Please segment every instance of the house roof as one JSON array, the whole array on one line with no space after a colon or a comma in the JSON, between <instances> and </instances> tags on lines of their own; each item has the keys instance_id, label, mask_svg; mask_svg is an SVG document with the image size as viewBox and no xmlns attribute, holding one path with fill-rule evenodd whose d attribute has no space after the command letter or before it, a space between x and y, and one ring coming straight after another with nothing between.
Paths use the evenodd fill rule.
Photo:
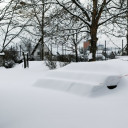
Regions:
<instances>
[{"instance_id":1,"label":"house roof","mask_svg":"<svg viewBox=\"0 0 128 128\"><path fill-rule=\"evenodd\" d=\"M41 46L41 37L38 42L34 48L31 54L32 56L36 50L37 49L40 44ZM47 48L49 51L50 51L47 45L44 43L44 44Z\"/></svg>"},{"instance_id":2,"label":"house roof","mask_svg":"<svg viewBox=\"0 0 128 128\"><path fill-rule=\"evenodd\" d=\"M32 55L33 55L39 45L39 41L34 48L31 54Z\"/></svg>"}]
</instances>

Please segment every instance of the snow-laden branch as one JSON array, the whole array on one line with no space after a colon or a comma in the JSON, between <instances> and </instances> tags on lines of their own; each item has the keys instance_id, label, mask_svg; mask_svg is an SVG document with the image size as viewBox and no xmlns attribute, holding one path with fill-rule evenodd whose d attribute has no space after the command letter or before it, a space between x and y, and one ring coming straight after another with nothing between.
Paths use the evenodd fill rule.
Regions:
<instances>
[{"instance_id":1,"label":"snow-laden branch","mask_svg":"<svg viewBox=\"0 0 128 128\"><path fill-rule=\"evenodd\" d=\"M85 20L79 16L71 12L68 8L69 7L66 7L57 0L56 0L58 4L62 7L64 8L62 9L64 9L73 16L79 19L83 22L88 26L90 27L91 25L90 24L90 20L89 22Z\"/></svg>"},{"instance_id":2,"label":"snow-laden branch","mask_svg":"<svg viewBox=\"0 0 128 128\"><path fill-rule=\"evenodd\" d=\"M90 22L91 21L89 16L87 12L86 11L86 10L82 5L79 0L72 0L73 4L74 3L80 8L87 18L88 21Z\"/></svg>"}]
</instances>

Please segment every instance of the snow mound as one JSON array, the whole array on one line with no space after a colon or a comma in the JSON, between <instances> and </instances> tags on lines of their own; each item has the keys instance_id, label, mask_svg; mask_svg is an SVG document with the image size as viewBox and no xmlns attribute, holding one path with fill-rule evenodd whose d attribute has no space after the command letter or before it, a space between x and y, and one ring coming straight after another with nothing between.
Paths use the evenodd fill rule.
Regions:
<instances>
[{"instance_id":1,"label":"snow mound","mask_svg":"<svg viewBox=\"0 0 128 128\"><path fill-rule=\"evenodd\" d=\"M0 128L80 128L128 128L128 67L128 61L120 60L113 60L105 62L79 63L73 63L60 69L52 71L43 71L42 68L43 68L39 63L43 62L31 62L33 63L30 69L21 70L20 67L9 69L0 68L1 73L0 76L0 124ZM117 88L110 90L106 87L109 82L114 84L119 80ZM82 96L71 95L67 93L63 93L64 91L69 92L80 94L86 94L90 95L81 97ZM62 90L63 91L54 91L49 89ZM48 89L43 89L47 87Z\"/></svg>"},{"instance_id":2,"label":"snow mound","mask_svg":"<svg viewBox=\"0 0 128 128\"><path fill-rule=\"evenodd\" d=\"M37 70L41 70L42 69L44 71L50 70L49 69L46 65L44 61L29 61L29 68L27 69ZM22 63L17 65L14 67L18 69L23 69L24 67L24 63Z\"/></svg>"},{"instance_id":3,"label":"snow mound","mask_svg":"<svg viewBox=\"0 0 128 128\"><path fill-rule=\"evenodd\" d=\"M118 67L116 67L114 63L116 62L112 60L110 64L108 60L107 62L86 62L74 63L70 64L62 68L52 71L48 71L42 79L37 80L37 82L33 85L40 87L51 89L59 90L73 93L83 95L93 95L94 92L102 90L106 91L110 91L108 88L108 86L114 86L118 85L119 82L122 77L122 75L118 69L120 68Z\"/></svg>"}]
</instances>

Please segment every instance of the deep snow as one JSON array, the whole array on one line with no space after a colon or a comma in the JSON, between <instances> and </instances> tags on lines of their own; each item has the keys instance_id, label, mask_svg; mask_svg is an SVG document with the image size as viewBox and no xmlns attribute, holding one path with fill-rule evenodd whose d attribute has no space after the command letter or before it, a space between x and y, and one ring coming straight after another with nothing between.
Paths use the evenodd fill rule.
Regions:
<instances>
[{"instance_id":1,"label":"deep snow","mask_svg":"<svg viewBox=\"0 0 128 128\"><path fill-rule=\"evenodd\" d=\"M127 58L120 58L122 59L112 60L104 62L78 63L79 64L73 63L63 68L57 69L53 71L48 71L48 69L43 62L30 62L30 69L23 69L21 64L12 69L8 69L0 68L0 128L86 128L127 128L128 126L128 69L127 67L128 63ZM108 80L109 76L120 78L116 80L118 87L112 90L108 89L105 81Z\"/></svg>"}]
</instances>

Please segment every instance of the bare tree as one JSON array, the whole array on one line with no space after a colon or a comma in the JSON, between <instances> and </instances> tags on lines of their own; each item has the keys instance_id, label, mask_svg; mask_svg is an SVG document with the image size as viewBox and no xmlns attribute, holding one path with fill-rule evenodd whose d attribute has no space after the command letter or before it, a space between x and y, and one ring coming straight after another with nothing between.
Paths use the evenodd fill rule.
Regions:
<instances>
[{"instance_id":1,"label":"bare tree","mask_svg":"<svg viewBox=\"0 0 128 128\"><path fill-rule=\"evenodd\" d=\"M35 36L37 36L38 40L40 40L42 47L41 54L41 58L43 61L44 57L44 47L45 39L47 32L47 27L49 23L49 21L48 14L51 6L51 2L48 0L30 0L29 3L24 3L24 5L22 5L27 7L27 12L28 10L28 9L32 11L29 11L30 15L28 15L32 18L31 20L31 24L33 28L36 31L27 30L26 28L26 32L27 31L31 34Z\"/></svg>"},{"instance_id":2,"label":"bare tree","mask_svg":"<svg viewBox=\"0 0 128 128\"><path fill-rule=\"evenodd\" d=\"M89 32L85 30L85 28L87 29L85 25L84 26L83 22L66 11L62 8L58 6L57 5L53 12L50 16L51 22L50 22L52 26L53 30L51 32L51 36L56 37L58 43L56 44L59 46L65 47L65 51L70 51L70 54L72 51L73 55L75 52L75 59L77 63L78 61L78 45L82 40L83 39L86 37L87 39L87 32ZM63 47L62 50L63 52ZM53 37L52 39L54 39Z\"/></svg>"},{"instance_id":3,"label":"bare tree","mask_svg":"<svg viewBox=\"0 0 128 128\"><path fill-rule=\"evenodd\" d=\"M8 3L5 7L3 11L5 12L3 13L2 18L0 22L0 31L1 35L2 47L1 52L3 52L8 45L12 43L13 43L14 40L21 34L23 30L27 25L27 23L31 20L29 19L23 21L25 22L22 22L21 18L18 13L18 9L19 1L12 1Z\"/></svg>"},{"instance_id":4,"label":"bare tree","mask_svg":"<svg viewBox=\"0 0 128 128\"><path fill-rule=\"evenodd\" d=\"M95 61L96 59L97 42L98 40L97 35L99 28L105 25L110 24L113 19L118 17L126 13L126 6L123 6L125 7L121 9L120 7L124 5L124 2L123 2L119 0L95 0L89 1L84 4L82 3L78 0L70 0L67 2L66 0L60 1L61 0L56 0L59 5L63 8L69 13L75 17L82 21L85 26L88 27L89 33L90 33L91 43L91 47L90 51L92 54L92 60ZM74 10L74 6L77 6L78 9L77 12Z\"/></svg>"}]
</instances>

